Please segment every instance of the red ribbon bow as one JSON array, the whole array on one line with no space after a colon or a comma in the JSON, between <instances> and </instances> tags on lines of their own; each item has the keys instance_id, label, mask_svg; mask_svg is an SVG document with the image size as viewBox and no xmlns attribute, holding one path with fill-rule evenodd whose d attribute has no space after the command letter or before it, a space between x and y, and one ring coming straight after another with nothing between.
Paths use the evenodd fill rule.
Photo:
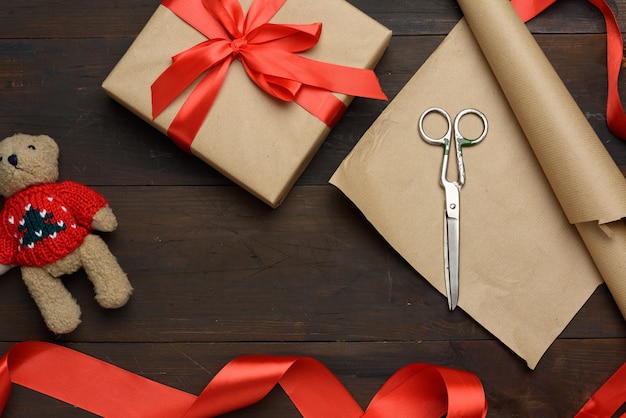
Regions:
<instances>
[{"instance_id":1,"label":"red ribbon bow","mask_svg":"<svg viewBox=\"0 0 626 418\"><path fill-rule=\"evenodd\" d=\"M23 342L14 345L0 360L0 414L9 396L12 382L68 403L98 415L114 418L148 417L153 418L187 418L214 417L252 405L266 396L277 383L281 386L305 418L395 418L400 417L439 418L448 413L447 417L482 418L486 416L487 408L483 387L476 376L468 372L423 364L412 364L399 370L382 387L364 412L335 376L318 361L307 357L247 356L236 358L219 371L199 396L194 395L157 383L81 353L56 345L40 342Z\"/></svg>"},{"instance_id":2,"label":"red ribbon bow","mask_svg":"<svg viewBox=\"0 0 626 418\"><path fill-rule=\"evenodd\" d=\"M239 59L252 81L270 95L285 101L294 101L331 127L345 111L345 104L330 92L387 100L373 71L317 61L295 54L309 49L318 43L321 33L321 23L305 25L267 23L287 0L254 0L246 16L237 0L165 0L161 3L209 39L174 56L172 65L166 69L152 85L152 102L154 119L192 83L206 73L185 102L168 129L168 135L183 149L189 150L192 141L210 110L215 100L232 62Z\"/></svg>"}]
</instances>

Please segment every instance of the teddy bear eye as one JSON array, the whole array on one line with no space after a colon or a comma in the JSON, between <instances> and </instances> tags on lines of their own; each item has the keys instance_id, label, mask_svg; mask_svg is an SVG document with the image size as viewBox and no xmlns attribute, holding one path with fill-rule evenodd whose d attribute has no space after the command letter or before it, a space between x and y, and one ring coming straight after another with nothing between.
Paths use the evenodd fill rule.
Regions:
<instances>
[{"instance_id":1,"label":"teddy bear eye","mask_svg":"<svg viewBox=\"0 0 626 418\"><path fill-rule=\"evenodd\" d=\"M32 150L35 150L36 149L34 145L29 145L28 148Z\"/></svg>"}]
</instances>

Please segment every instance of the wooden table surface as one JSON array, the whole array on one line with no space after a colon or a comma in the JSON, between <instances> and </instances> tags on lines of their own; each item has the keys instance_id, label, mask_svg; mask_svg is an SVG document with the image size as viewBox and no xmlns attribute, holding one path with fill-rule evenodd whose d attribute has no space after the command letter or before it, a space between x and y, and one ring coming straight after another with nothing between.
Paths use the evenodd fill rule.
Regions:
<instances>
[{"instance_id":1,"label":"wooden table surface","mask_svg":"<svg viewBox=\"0 0 626 418\"><path fill-rule=\"evenodd\" d=\"M119 230L103 236L134 284L135 292L127 307L107 312L96 305L90 284L82 271L64 280L83 308L83 322L75 332L58 338L48 331L15 268L0 279L0 352L25 339L47 341L67 346L151 379L193 393L199 393L222 366L242 354L302 355L317 358L335 373L363 407L392 373L408 363L422 362L468 370L480 377L488 397L490 417L573 417L595 390L626 360L626 324L605 286L601 285L532 372L519 358L460 309L448 312L446 301L387 244L346 197L326 182L387 103L357 98L322 146L282 206L274 211L209 167L176 147L173 143L105 95L100 85L157 7L158 0L104 0L87 2L28 0L3 0L0 9L0 137L18 132L50 134L61 146L60 177L88 184L106 196L119 219ZM626 143L608 132L605 116L606 80L604 22L599 11L583 0L562 0L528 25L622 171L626 170ZM349 0L354 5L394 31L392 42L376 70L385 91L392 99L462 17L455 0ZM62 416L83 417L91 414L15 385L5 412L6 417ZM235 417L300 416L282 392L277 390L256 406L228 415ZM626 29L626 0L608 1Z\"/></svg>"}]
</instances>

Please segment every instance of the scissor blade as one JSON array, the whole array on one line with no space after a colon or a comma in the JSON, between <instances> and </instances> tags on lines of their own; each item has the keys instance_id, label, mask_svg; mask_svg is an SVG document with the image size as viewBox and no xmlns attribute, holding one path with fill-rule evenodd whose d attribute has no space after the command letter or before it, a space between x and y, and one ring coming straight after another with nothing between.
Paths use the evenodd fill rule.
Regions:
<instances>
[{"instance_id":1,"label":"scissor blade","mask_svg":"<svg viewBox=\"0 0 626 418\"><path fill-rule=\"evenodd\" d=\"M459 219L451 218L446 215L445 220L446 229L445 244L446 292L447 290L448 306L451 311L455 309L458 303L459 291Z\"/></svg>"},{"instance_id":2,"label":"scissor blade","mask_svg":"<svg viewBox=\"0 0 626 418\"><path fill-rule=\"evenodd\" d=\"M460 198L459 193L459 185L444 180L443 185L445 190L446 200L446 207L444 213L444 239L445 243L444 250L446 287L449 309L454 310L457 305L459 293L459 217L460 213L459 202Z\"/></svg>"}]
</instances>

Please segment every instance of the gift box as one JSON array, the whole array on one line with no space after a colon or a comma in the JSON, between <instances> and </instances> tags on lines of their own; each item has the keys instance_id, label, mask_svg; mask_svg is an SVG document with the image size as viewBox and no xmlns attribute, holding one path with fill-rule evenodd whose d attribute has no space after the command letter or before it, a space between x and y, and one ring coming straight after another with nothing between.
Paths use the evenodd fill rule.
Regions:
<instances>
[{"instance_id":1,"label":"gift box","mask_svg":"<svg viewBox=\"0 0 626 418\"><path fill-rule=\"evenodd\" d=\"M385 98L372 71L389 43L391 31L343 0L258 0L166 1L160 5L136 39L102 84L107 94L173 140L182 148L198 157L271 206L278 207L354 96ZM247 33L242 38L220 43L212 36L226 31ZM255 55L246 61L237 55L255 41ZM260 34L253 29L262 20L271 23ZM212 54L219 55L220 65L205 62ZM266 51L268 45L277 45L279 51ZM262 62L268 54L272 55L272 63ZM273 43L265 38L275 36ZM290 44L295 39L300 45Z\"/></svg>"}]
</instances>

